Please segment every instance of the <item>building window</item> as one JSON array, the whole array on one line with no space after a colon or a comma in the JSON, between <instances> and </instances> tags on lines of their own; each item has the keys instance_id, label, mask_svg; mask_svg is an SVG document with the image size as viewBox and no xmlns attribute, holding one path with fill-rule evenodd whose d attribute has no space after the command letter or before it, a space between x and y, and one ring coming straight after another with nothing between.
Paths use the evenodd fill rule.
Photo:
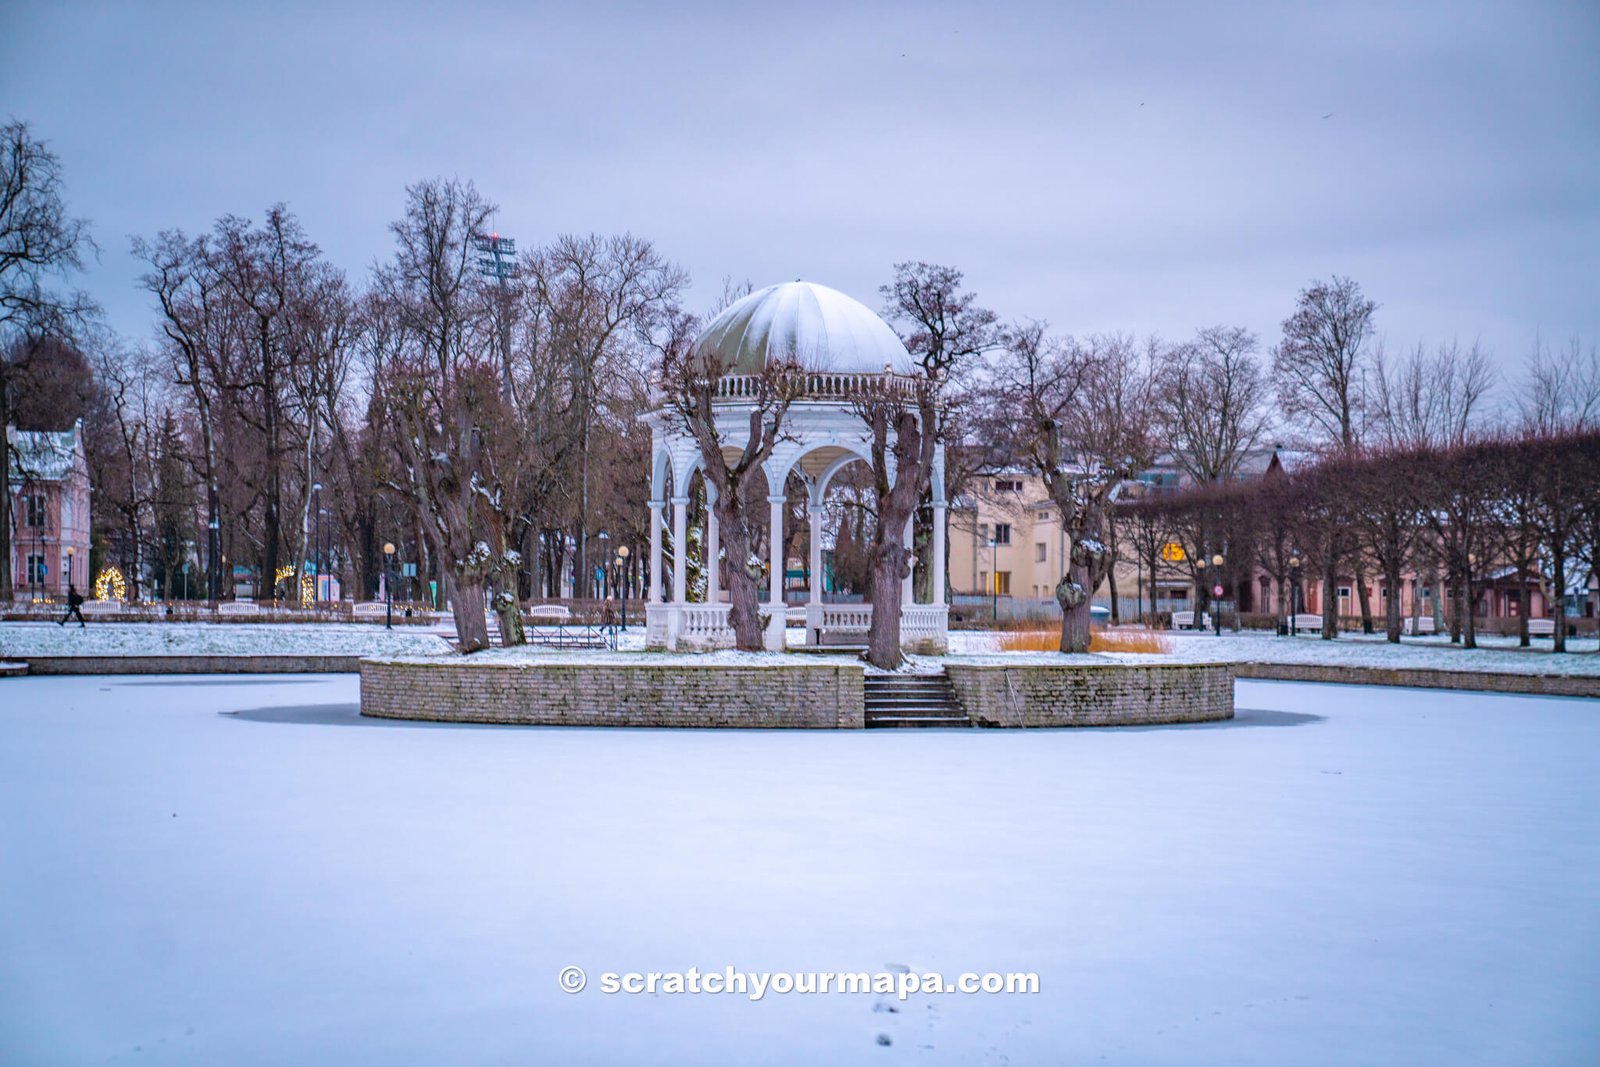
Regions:
<instances>
[{"instance_id":1,"label":"building window","mask_svg":"<svg viewBox=\"0 0 1600 1067\"><path fill-rule=\"evenodd\" d=\"M988 591L989 587L989 581L988 574L990 573L985 570L978 571L978 582L980 590Z\"/></svg>"},{"instance_id":2,"label":"building window","mask_svg":"<svg viewBox=\"0 0 1600 1067\"><path fill-rule=\"evenodd\" d=\"M45 556L31 553L27 558L27 581L29 585L44 585L46 572Z\"/></svg>"},{"instance_id":3,"label":"building window","mask_svg":"<svg viewBox=\"0 0 1600 1067\"><path fill-rule=\"evenodd\" d=\"M1020 493L1023 487L1021 480L995 480L995 490L998 492L1015 492Z\"/></svg>"},{"instance_id":4,"label":"building window","mask_svg":"<svg viewBox=\"0 0 1600 1067\"><path fill-rule=\"evenodd\" d=\"M996 593L999 595L1011 596L1011 572L1006 572L996 572Z\"/></svg>"},{"instance_id":5,"label":"building window","mask_svg":"<svg viewBox=\"0 0 1600 1067\"><path fill-rule=\"evenodd\" d=\"M997 545L1010 545L1011 541L1011 524L997 523L994 527L994 532L993 539Z\"/></svg>"},{"instance_id":6,"label":"building window","mask_svg":"<svg viewBox=\"0 0 1600 1067\"><path fill-rule=\"evenodd\" d=\"M27 526L35 528L40 528L46 525L46 517L45 499L44 495L31 494L26 497L27 515Z\"/></svg>"},{"instance_id":7,"label":"building window","mask_svg":"<svg viewBox=\"0 0 1600 1067\"><path fill-rule=\"evenodd\" d=\"M1047 544L1043 542L1037 542L1035 546L1035 562L1047 562Z\"/></svg>"}]
</instances>

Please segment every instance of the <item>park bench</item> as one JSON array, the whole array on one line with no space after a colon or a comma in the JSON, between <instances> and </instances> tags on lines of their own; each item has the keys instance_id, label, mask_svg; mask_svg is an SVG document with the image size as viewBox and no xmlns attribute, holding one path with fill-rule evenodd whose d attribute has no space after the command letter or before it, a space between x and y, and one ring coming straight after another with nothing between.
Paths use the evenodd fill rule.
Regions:
<instances>
[{"instance_id":1,"label":"park bench","mask_svg":"<svg viewBox=\"0 0 1600 1067\"><path fill-rule=\"evenodd\" d=\"M554 604L537 605L526 610L525 615L530 621L540 621L550 623L565 623L571 621L571 611L566 606Z\"/></svg>"},{"instance_id":2,"label":"park bench","mask_svg":"<svg viewBox=\"0 0 1600 1067\"><path fill-rule=\"evenodd\" d=\"M1196 613L1192 611L1173 611L1172 615L1171 628L1175 630L1184 629L1209 629L1211 621L1211 614L1204 612L1200 613L1198 627L1195 621Z\"/></svg>"},{"instance_id":3,"label":"park bench","mask_svg":"<svg viewBox=\"0 0 1600 1067\"><path fill-rule=\"evenodd\" d=\"M1436 633L1436 624L1434 618L1430 615L1426 615L1415 618L1406 618L1405 623L1405 632L1420 635L1432 634Z\"/></svg>"},{"instance_id":4,"label":"park bench","mask_svg":"<svg viewBox=\"0 0 1600 1067\"><path fill-rule=\"evenodd\" d=\"M1556 620L1552 618L1529 618L1527 622L1529 637L1548 637L1554 639Z\"/></svg>"},{"instance_id":5,"label":"park bench","mask_svg":"<svg viewBox=\"0 0 1600 1067\"><path fill-rule=\"evenodd\" d=\"M357 602L352 609L353 617L359 619L385 617L387 610L387 603L380 601L372 601L370 602Z\"/></svg>"},{"instance_id":6,"label":"park bench","mask_svg":"<svg viewBox=\"0 0 1600 1067\"><path fill-rule=\"evenodd\" d=\"M216 609L218 616L260 616L260 607L257 603L249 601L235 601L219 603Z\"/></svg>"},{"instance_id":7,"label":"park bench","mask_svg":"<svg viewBox=\"0 0 1600 1067\"><path fill-rule=\"evenodd\" d=\"M1323 626L1323 620L1320 614L1300 613L1293 616L1293 625L1296 632L1304 631L1321 634Z\"/></svg>"},{"instance_id":8,"label":"park bench","mask_svg":"<svg viewBox=\"0 0 1600 1067\"><path fill-rule=\"evenodd\" d=\"M87 600L81 607L82 612L88 615L122 613L125 609L124 602L112 600Z\"/></svg>"}]
</instances>

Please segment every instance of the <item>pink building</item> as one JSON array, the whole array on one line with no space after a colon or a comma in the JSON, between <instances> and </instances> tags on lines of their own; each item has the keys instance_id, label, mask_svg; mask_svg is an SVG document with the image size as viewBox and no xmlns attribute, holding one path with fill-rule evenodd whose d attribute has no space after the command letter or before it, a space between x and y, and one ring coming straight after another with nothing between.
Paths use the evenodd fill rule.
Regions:
<instances>
[{"instance_id":1,"label":"pink building","mask_svg":"<svg viewBox=\"0 0 1600 1067\"><path fill-rule=\"evenodd\" d=\"M6 427L11 459L9 490L11 494L11 570L17 599L64 596L70 579L86 597L92 595L89 567L90 533L90 486L80 424L67 431L22 431Z\"/></svg>"}]
</instances>

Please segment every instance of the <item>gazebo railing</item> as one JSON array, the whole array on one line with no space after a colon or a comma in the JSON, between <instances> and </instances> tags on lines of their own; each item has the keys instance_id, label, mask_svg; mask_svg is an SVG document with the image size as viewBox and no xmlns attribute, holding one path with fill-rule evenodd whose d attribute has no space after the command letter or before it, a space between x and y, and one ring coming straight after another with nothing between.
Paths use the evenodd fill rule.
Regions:
<instances>
[{"instance_id":1,"label":"gazebo railing","mask_svg":"<svg viewBox=\"0 0 1600 1067\"><path fill-rule=\"evenodd\" d=\"M783 384L796 390L796 399L848 399L885 392L905 400L914 400L927 381L917 376L888 373L867 374L801 371L785 377ZM772 387L771 380L761 375L723 375L716 383L715 398L721 400L755 399Z\"/></svg>"}]
</instances>

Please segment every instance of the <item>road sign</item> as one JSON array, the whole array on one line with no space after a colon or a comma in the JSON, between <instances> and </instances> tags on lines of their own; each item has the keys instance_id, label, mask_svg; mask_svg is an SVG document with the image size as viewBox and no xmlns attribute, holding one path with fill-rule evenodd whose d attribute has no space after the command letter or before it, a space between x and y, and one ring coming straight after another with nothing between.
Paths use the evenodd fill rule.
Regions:
<instances>
[{"instance_id":1,"label":"road sign","mask_svg":"<svg viewBox=\"0 0 1600 1067\"><path fill-rule=\"evenodd\" d=\"M1219 584L1214 586L1212 592L1214 597L1218 597L1219 598L1223 596L1225 591L1223 586Z\"/></svg>"}]
</instances>

